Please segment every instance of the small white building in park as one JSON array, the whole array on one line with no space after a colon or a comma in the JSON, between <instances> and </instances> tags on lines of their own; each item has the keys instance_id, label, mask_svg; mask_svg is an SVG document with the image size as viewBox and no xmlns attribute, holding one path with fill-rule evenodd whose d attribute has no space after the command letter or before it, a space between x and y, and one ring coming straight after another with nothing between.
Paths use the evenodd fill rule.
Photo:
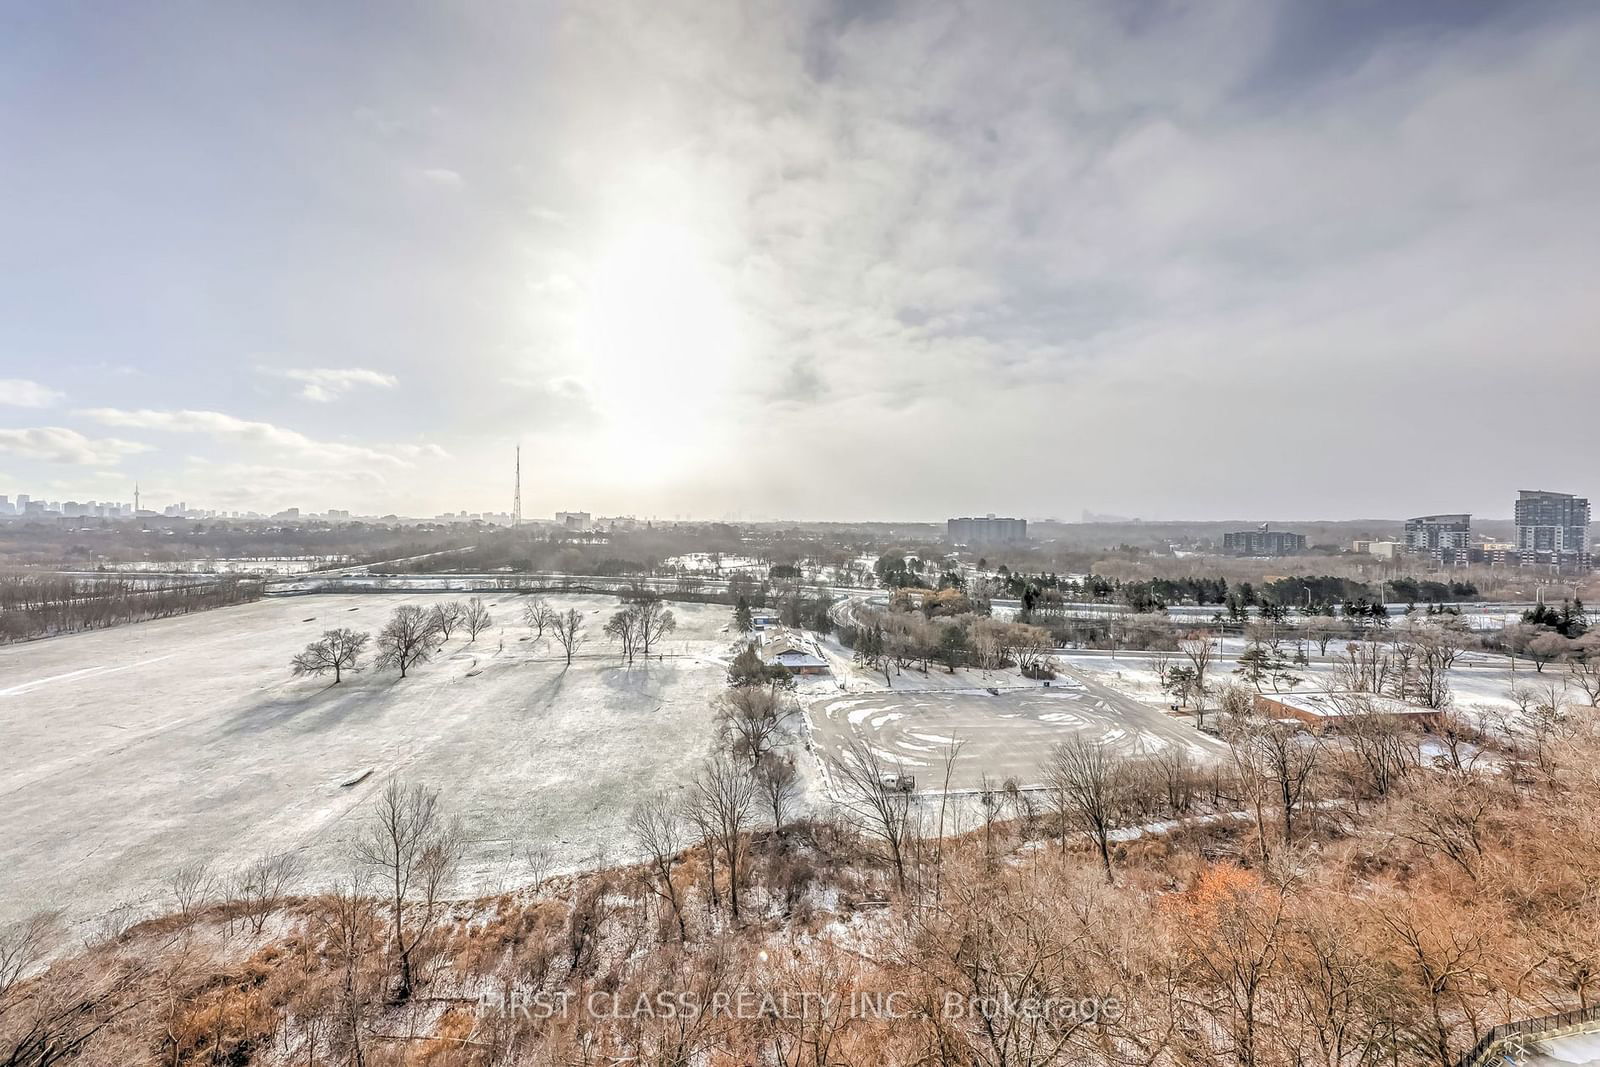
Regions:
<instances>
[{"instance_id":1,"label":"small white building in park","mask_svg":"<svg viewBox=\"0 0 1600 1067\"><path fill-rule=\"evenodd\" d=\"M769 630L762 633L760 652L763 662L770 665L779 664L799 675L818 675L831 673L829 664L808 640L785 630Z\"/></svg>"}]
</instances>

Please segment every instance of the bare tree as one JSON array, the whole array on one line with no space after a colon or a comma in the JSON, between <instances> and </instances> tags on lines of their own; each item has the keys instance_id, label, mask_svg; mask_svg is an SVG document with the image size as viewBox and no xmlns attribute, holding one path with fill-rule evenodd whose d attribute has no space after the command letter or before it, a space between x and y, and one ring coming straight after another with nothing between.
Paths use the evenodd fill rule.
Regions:
<instances>
[{"instance_id":1,"label":"bare tree","mask_svg":"<svg viewBox=\"0 0 1600 1067\"><path fill-rule=\"evenodd\" d=\"M319 676L330 671L334 674L334 684L339 684L344 672L357 673L360 669L359 659L370 640L370 634L346 628L326 630L319 639L311 643L291 661L293 674Z\"/></svg>"},{"instance_id":2,"label":"bare tree","mask_svg":"<svg viewBox=\"0 0 1600 1067\"><path fill-rule=\"evenodd\" d=\"M620 643L622 659L629 665L633 663L638 646L639 631L636 625L635 609L628 607L615 612L603 628L603 632L611 639Z\"/></svg>"},{"instance_id":3,"label":"bare tree","mask_svg":"<svg viewBox=\"0 0 1600 1067\"><path fill-rule=\"evenodd\" d=\"M542 889L554 870L556 862L556 854L548 845L538 845L525 847L523 859L528 869L531 888L536 892Z\"/></svg>"},{"instance_id":4,"label":"bare tree","mask_svg":"<svg viewBox=\"0 0 1600 1067\"><path fill-rule=\"evenodd\" d=\"M192 917L208 903L216 886L217 880L208 860L203 860L180 866L169 879L169 887L177 913L184 918Z\"/></svg>"},{"instance_id":5,"label":"bare tree","mask_svg":"<svg viewBox=\"0 0 1600 1067\"><path fill-rule=\"evenodd\" d=\"M1205 699L1209 691L1207 673L1214 656L1213 636L1207 631L1199 631L1193 635L1179 642L1179 649L1189 661L1194 674L1193 684L1191 694L1197 712L1203 716Z\"/></svg>"},{"instance_id":6,"label":"bare tree","mask_svg":"<svg viewBox=\"0 0 1600 1067\"><path fill-rule=\"evenodd\" d=\"M320 897L312 921L322 940L338 979L331 1007L332 1034L329 1041L330 1049L353 1067L364 1067L366 1060L364 1044L371 1007L377 993L375 977L367 962L370 948L380 940L377 921L371 910L368 886L357 874Z\"/></svg>"},{"instance_id":7,"label":"bare tree","mask_svg":"<svg viewBox=\"0 0 1600 1067\"><path fill-rule=\"evenodd\" d=\"M1486 782L1457 778L1442 778L1424 776L1414 789L1408 790L1398 825L1398 835L1427 849L1444 855L1475 880L1479 877L1479 866L1489 848L1489 836L1494 809L1506 803L1506 798Z\"/></svg>"},{"instance_id":8,"label":"bare tree","mask_svg":"<svg viewBox=\"0 0 1600 1067\"><path fill-rule=\"evenodd\" d=\"M1187 814L1193 804L1199 775L1185 745L1175 744L1158 750L1149 757L1149 763L1164 794L1168 809L1175 815Z\"/></svg>"},{"instance_id":9,"label":"bare tree","mask_svg":"<svg viewBox=\"0 0 1600 1067\"><path fill-rule=\"evenodd\" d=\"M1100 855L1108 884L1113 880L1108 837L1123 809L1128 785L1128 775L1123 761L1104 747L1078 734L1070 739L1054 746L1042 770L1055 799L1064 835L1067 825L1074 823L1091 837Z\"/></svg>"},{"instance_id":10,"label":"bare tree","mask_svg":"<svg viewBox=\"0 0 1600 1067\"><path fill-rule=\"evenodd\" d=\"M1527 643L1526 653L1535 663L1536 672L1542 673L1546 664L1556 661L1571 652L1575 643L1558 632L1544 632L1535 637Z\"/></svg>"},{"instance_id":11,"label":"bare tree","mask_svg":"<svg viewBox=\"0 0 1600 1067\"><path fill-rule=\"evenodd\" d=\"M1294 814L1303 800L1322 751L1320 740L1297 723L1285 723L1254 716L1231 716L1224 735L1236 755L1236 762L1242 774L1254 774L1263 779L1275 794L1280 810L1285 844L1293 843ZM1238 758L1241 750L1248 754L1244 759Z\"/></svg>"},{"instance_id":12,"label":"bare tree","mask_svg":"<svg viewBox=\"0 0 1600 1067\"><path fill-rule=\"evenodd\" d=\"M1466 647L1471 635L1459 621L1452 618L1450 622L1409 622L1396 631L1396 645L1406 650L1405 654L1396 653L1396 661L1402 665L1402 673L1406 680L1403 687L1414 700L1429 708L1441 709L1449 705L1451 694L1449 673Z\"/></svg>"},{"instance_id":13,"label":"bare tree","mask_svg":"<svg viewBox=\"0 0 1600 1067\"><path fill-rule=\"evenodd\" d=\"M1342 619L1327 615L1319 615L1306 618L1301 623L1304 632L1317 646L1319 655L1326 656L1329 644L1338 637L1347 632L1347 627Z\"/></svg>"},{"instance_id":14,"label":"bare tree","mask_svg":"<svg viewBox=\"0 0 1600 1067\"><path fill-rule=\"evenodd\" d=\"M546 629L555 621L556 613L543 598L535 597L524 603L521 614L524 624L534 631L536 641L542 639Z\"/></svg>"},{"instance_id":15,"label":"bare tree","mask_svg":"<svg viewBox=\"0 0 1600 1067\"><path fill-rule=\"evenodd\" d=\"M634 808L629 820L629 830L637 847L646 855L643 882L648 890L669 904L678 927L680 941L687 942L686 924L681 893L673 879L673 869L685 845L681 819L668 795L658 791L645 798Z\"/></svg>"},{"instance_id":16,"label":"bare tree","mask_svg":"<svg viewBox=\"0 0 1600 1067\"><path fill-rule=\"evenodd\" d=\"M1381 694L1390 688L1397 671L1393 655L1378 642L1356 641L1346 644L1343 655L1334 661L1335 688L1349 691Z\"/></svg>"},{"instance_id":17,"label":"bare tree","mask_svg":"<svg viewBox=\"0 0 1600 1067\"><path fill-rule=\"evenodd\" d=\"M784 692L764 687L736 687L720 695L717 700L717 720L725 745L731 753L751 767L756 766L782 735L794 709Z\"/></svg>"},{"instance_id":18,"label":"bare tree","mask_svg":"<svg viewBox=\"0 0 1600 1067\"><path fill-rule=\"evenodd\" d=\"M229 888L229 897L240 907L243 917L255 934L259 934L272 913L281 907L290 886L300 874L301 866L298 857L291 853L279 853L261 857L252 862L235 876Z\"/></svg>"},{"instance_id":19,"label":"bare tree","mask_svg":"<svg viewBox=\"0 0 1600 1067\"><path fill-rule=\"evenodd\" d=\"M0 929L0 997L18 982L46 957L52 942L59 933L59 914L52 912L38 912L21 921Z\"/></svg>"},{"instance_id":20,"label":"bare tree","mask_svg":"<svg viewBox=\"0 0 1600 1067\"><path fill-rule=\"evenodd\" d=\"M792 757L768 751L754 765L756 781L762 797L771 811L774 829L781 832L787 824L789 812L799 794L799 772Z\"/></svg>"},{"instance_id":21,"label":"bare tree","mask_svg":"<svg viewBox=\"0 0 1600 1067\"><path fill-rule=\"evenodd\" d=\"M838 790L844 795L843 803L863 821L868 833L882 841L894 870L898 889L905 892L907 854L912 835L912 794L904 785L904 777L899 766L890 764L860 736L852 735L844 745L842 757L827 757Z\"/></svg>"},{"instance_id":22,"label":"bare tree","mask_svg":"<svg viewBox=\"0 0 1600 1067\"><path fill-rule=\"evenodd\" d=\"M395 610L380 632L377 641L378 655L375 664L380 668L397 667L402 679L411 667L428 661L438 646L439 634L429 614L416 605L402 605Z\"/></svg>"},{"instance_id":23,"label":"bare tree","mask_svg":"<svg viewBox=\"0 0 1600 1067\"><path fill-rule=\"evenodd\" d=\"M582 632L583 624L583 617L576 609L570 609L563 613L557 614L550 624L554 637L565 653L566 664L570 666L575 652L584 644L585 636Z\"/></svg>"},{"instance_id":24,"label":"bare tree","mask_svg":"<svg viewBox=\"0 0 1600 1067\"><path fill-rule=\"evenodd\" d=\"M1600 630L1591 630L1573 643L1567 665L1569 679L1573 685L1585 694L1591 707L1600 707Z\"/></svg>"},{"instance_id":25,"label":"bare tree","mask_svg":"<svg viewBox=\"0 0 1600 1067\"><path fill-rule=\"evenodd\" d=\"M460 827L445 816L437 792L418 784L407 786L396 779L390 781L377 799L372 819L355 844L356 857L377 874L386 894L399 973L396 1000L408 999L416 985L412 958L437 918L442 891L458 862L461 850ZM406 921L408 905L414 904L411 924Z\"/></svg>"},{"instance_id":26,"label":"bare tree","mask_svg":"<svg viewBox=\"0 0 1600 1067\"><path fill-rule=\"evenodd\" d=\"M1380 797L1389 795L1397 783L1417 767L1418 748L1411 728L1404 718L1379 710L1371 693L1338 694L1330 698L1341 712L1340 726L1349 748L1373 793Z\"/></svg>"},{"instance_id":27,"label":"bare tree","mask_svg":"<svg viewBox=\"0 0 1600 1067\"><path fill-rule=\"evenodd\" d=\"M715 756L705 762L691 785L694 805L711 829L722 852L728 872L730 911L735 920L739 915L739 887L745 872L744 857L745 849L744 836L756 795L754 778L742 767L720 756Z\"/></svg>"},{"instance_id":28,"label":"bare tree","mask_svg":"<svg viewBox=\"0 0 1600 1067\"><path fill-rule=\"evenodd\" d=\"M437 632L441 641L448 641L454 629L463 621L466 610L460 601L449 601L444 603L434 605L429 614L430 623Z\"/></svg>"},{"instance_id":29,"label":"bare tree","mask_svg":"<svg viewBox=\"0 0 1600 1067\"><path fill-rule=\"evenodd\" d=\"M1173 663L1173 654L1165 650L1158 649L1152 651L1147 661L1147 667L1156 675L1158 687L1164 691L1167 686L1167 674Z\"/></svg>"},{"instance_id":30,"label":"bare tree","mask_svg":"<svg viewBox=\"0 0 1600 1067\"><path fill-rule=\"evenodd\" d=\"M937 842L935 860L935 908L942 898L946 824L946 817L949 804L950 784L955 765L965 745L965 740L958 737L949 737L945 741L941 751L943 768L940 803L935 835Z\"/></svg>"},{"instance_id":31,"label":"bare tree","mask_svg":"<svg viewBox=\"0 0 1600 1067\"><path fill-rule=\"evenodd\" d=\"M637 602L635 606L635 620L638 650L648 658L654 642L676 629L676 619L672 611L666 609L659 599L652 595Z\"/></svg>"},{"instance_id":32,"label":"bare tree","mask_svg":"<svg viewBox=\"0 0 1600 1067\"><path fill-rule=\"evenodd\" d=\"M461 621L466 632L470 643L493 625L493 617L481 599L475 597L470 600L466 606Z\"/></svg>"}]
</instances>

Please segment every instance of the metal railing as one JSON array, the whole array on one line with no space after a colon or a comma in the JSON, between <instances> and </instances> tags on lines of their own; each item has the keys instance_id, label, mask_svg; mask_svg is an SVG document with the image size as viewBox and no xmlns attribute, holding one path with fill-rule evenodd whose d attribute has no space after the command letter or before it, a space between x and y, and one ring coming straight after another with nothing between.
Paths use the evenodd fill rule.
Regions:
<instances>
[{"instance_id":1,"label":"metal railing","mask_svg":"<svg viewBox=\"0 0 1600 1067\"><path fill-rule=\"evenodd\" d=\"M1583 1009L1576 1009L1552 1015L1497 1025L1488 1030L1473 1048L1456 1061L1455 1067L1482 1067L1495 1047L1511 1039L1522 1037L1533 1037L1573 1028L1583 1028L1586 1023L1600 1023L1600 1004Z\"/></svg>"}]
</instances>

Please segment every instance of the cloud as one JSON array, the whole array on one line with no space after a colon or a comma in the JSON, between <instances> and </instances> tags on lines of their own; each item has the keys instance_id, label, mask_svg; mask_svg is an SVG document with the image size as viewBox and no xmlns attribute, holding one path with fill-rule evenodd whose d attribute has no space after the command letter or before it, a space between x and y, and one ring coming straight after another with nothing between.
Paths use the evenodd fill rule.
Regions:
<instances>
[{"instance_id":1,"label":"cloud","mask_svg":"<svg viewBox=\"0 0 1600 1067\"><path fill-rule=\"evenodd\" d=\"M303 384L300 395L305 399L317 402L330 402L358 387L393 388L398 385L398 380L394 375L363 368L326 368L277 370L272 368L262 368L263 372L274 374Z\"/></svg>"},{"instance_id":2,"label":"cloud","mask_svg":"<svg viewBox=\"0 0 1600 1067\"><path fill-rule=\"evenodd\" d=\"M1556 380L1594 395L1600 366L1585 349L1600 272L1592 191L1600 185L1600 76L1586 57L1600 42L1598 13L1572 6L1502 22L1439 12L1440 25L1416 26L1393 5L1377 5L1335 36L1298 27L1305 5L1235 0L1155 7L1137 19L1097 5L888 4L870 15L829 3L787 5L760 23L670 2L583 10L567 26L574 106L592 181L561 207L578 220L656 214L681 221L723 268L743 318L732 376L765 417L733 430L754 471L797 438L818 442L828 487L756 486L767 513L938 514L977 496L1028 514L1075 513L1083 505L1145 515L1423 511L1413 471L1352 472L1337 449L1309 447L1265 455L1249 434L1214 435L1197 451L1197 420L1296 418L1339 438L1378 439L1393 432L1392 415L1372 395L1425 397L1439 410L1479 413L1503 383ZM1447 476L1426 507L1475 509L1521 473L1510 455ZM1066 482L1037 479L1038 456L1092 455ZM1579 488L1593 475L1570 449L1550 474ZM848 471L857 454L905 474L884 494L871 470ZM1589 412L1566 390L1546 417L1582 421ZM1218 477L1195 480L1183 459L1202 453ZM588 290L583 266L561 268ZM901 460L896 435L918 444ZM1297 53L1328 48L1322 63Z\"/></svg>"},{"instance_id":3,"label":"cloud","mask_svg":"<svg viewBox=\"0 0 1600 1067\"><path fill-rule=\"evenodd\" d=\"M61 427L37 427L22 429L0 429L0 451L28 459L85 466L116 465L124 456L150 451L149 445L113 438L91 439L74 430Z\"/></svg>"},{"instance_id":4,"label":"cloud","mask_svg":"<svg viewBox=\"0 0 1600 1067\"><path fill-rule=\"evenodd\" d=\"M63 398L63 393L33 381L24 379L0 379L0 405L6 405L31 408L43 408L51 406Z\"/></svg>"},{"instance_id":5,"label":"cloud","mask_svg":"<svg viewBox=\"0 0 1600 1067\"><path fill-rule=\"evenodd\" d=\"M77 411L77 415L111 426L181 433L196 433L208 435L218 440L263 446L284 451L310 461L352 465L369 464L392 467L406 466L408 461L395 453L365 446L314 440L299 432L264 422L245 420L221 412L188 410L169 411L144 409L136 410L99 408Z\"/></svg>"},{"instance_id":6,"label":"cloud","mask_svg":"<svg viewBox=\"0 0 1600 1067\"><path fill-rule=\"evenodd\" d=\"M357 499L382 499L388 484L383 472L359 468L311 469L267 463L219 462L191 456L175 483L181 484L191 500L202 497L211 505L232 509L272 511L289 506L316 509L331 507L349 507Z\"/></svg>"},{"instance_id":7,"label":"cloud","mask_svg":"<svg viewBox=\"0 0 1600 1067\"><path fill-rule=\"evenodd\" d=\"M551 456L552 505L684 514L938 517L972 510L1205 516L1470 510L1503 516L1527 461L1512 448L1490 449L1419 482L1415 464L1352 464L1349 443L1395 440L1397 411L1448 412L1433 434L1481 422L1532 389L1540 425L1586 425L1600 381L1593 293L1600 287L1599 6L1576 4L1317 4L1279 0L1099 4L796 0L748 11L690 0L620 0L517 15L420 6L367 43L393 76L351 98L335 68L306 70L306 92L362 108L356 119L306 126L290 95L219 82L220 106L249 106L260 145L293 142L317 167L304 195L285 197L252 152L227 153L216 179L175 200L164 169L123 168L150 211L121 213L56 133L64 100L127 115L143 161L183 158L195 136L144 83L112 74L84 85L47 71L44 110L13 138L34 163L7 192L26 239L12 242L19 336L50 336L67 308L84 326L81 345L142 369L88 405L217 408L233 367L207 366L218 332L328 359L406 368L405 388L311 368L277 386L337 418L289 420L310 435L165 411L167 430L259 445L244 460L313 468L330 447L349 469L416 467L369 507L478 506L498 500L512 441ZM150 19L182 78L202 77L218 61L192 39L251 47L221 5L191 17ZM1542 481L1594 493L1592 456L1574 447L1540 455ZM804 441L816 478L767 478ZM285 18L273 27L293 44L315 45L314 29ZM3 373L65 381L49 363L17 364ZM1219 427L1281 428L1279 448ZM423 440L446 444L457 461L431 460ZM346 402L381 388L382 411ZM441 81L428 63L474 72ZM89 240L105 254L71 258Z\"/></svg>"},{"instance_id":8,"label":"cloud","mask_svg":"<svg viewBox=\"0 0 1600 1067\"><path fill-rule=\"evenodd\" d=\"M398 454L411 459L449 459L451 454L436 444L426 443L428 444L403 444L392 446L393 450Z\"/></svg>"}]
</instances>

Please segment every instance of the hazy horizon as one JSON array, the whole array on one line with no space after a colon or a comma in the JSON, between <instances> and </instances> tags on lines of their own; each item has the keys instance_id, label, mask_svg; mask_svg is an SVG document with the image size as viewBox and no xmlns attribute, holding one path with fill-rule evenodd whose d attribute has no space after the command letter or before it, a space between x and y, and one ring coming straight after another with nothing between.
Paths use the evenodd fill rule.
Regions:
<instances>
[{"instance_id":1,"label":"hazy horizon","mask_svg":"<svg viewBox=\"0 0 1600 1067\"><path fill-rule=\"evenodd\" d=\"M1412 2L977 6L872 2L729 6L686 3L377 8L173 4L11 7L0 40L0 218L0 493L119 500L237 510L345 508L367 514L511 510L513 448L522 445L524 515L811 516L822 522L983 513L1074 518L1084 509L1178 523L1257 515L1472 512L1498 521L1523 487L1597 495L1586 437L1598 393L1600 178L1600 8L1573 3Z\"/></svg>"}]
</instances>

